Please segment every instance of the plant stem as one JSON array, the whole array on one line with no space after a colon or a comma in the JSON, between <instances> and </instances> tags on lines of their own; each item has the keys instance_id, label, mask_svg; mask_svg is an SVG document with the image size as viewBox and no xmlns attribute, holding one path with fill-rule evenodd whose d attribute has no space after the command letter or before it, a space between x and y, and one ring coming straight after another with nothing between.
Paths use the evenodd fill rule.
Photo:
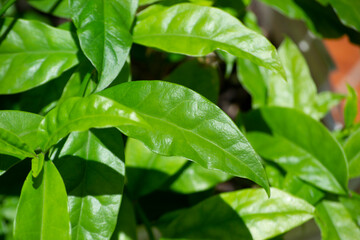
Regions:
<instances>
[{"instance_id":1,"label":"plant stem","mask_svg":"<svg viewBox=\"0 0 360 240\"><path fill-rule=\"evenodd\" d=\"M136 202L134 205L136 210L139 215L139 216L144 224L148 234L149 238L149 240L155 240L151 227L151 223L150 222L146 216L144 212L139 204L139 203Z\"/></svg>"},{"instance_id":2,"label":"plant stem","mask_svg":"<svg viewBox=\"0 0 360 240\"><path fill-rule=\"evenodd\" d=\"M13 5L16 1L17 0L9 0L9 2L8 0L2 8L1 8L0 12L0 16L1 16L7 11L9 7Z\"/></svg>"}]
</instances>

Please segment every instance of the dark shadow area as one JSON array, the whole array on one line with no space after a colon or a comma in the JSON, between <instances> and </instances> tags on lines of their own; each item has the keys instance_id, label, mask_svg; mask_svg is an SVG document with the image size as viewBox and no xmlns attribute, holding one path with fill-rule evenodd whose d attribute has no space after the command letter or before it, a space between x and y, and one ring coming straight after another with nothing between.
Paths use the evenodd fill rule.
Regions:
<instances>
[{"instance_id":1,"label":"dark shadow area","mask_svg":"<svg viewBox=\"0 0 360 240\"><path fill-rule=\"evenodd\" d=\"M271 130L262 115L260 110L256 109L245 113L240 113L237 120L237 125L240 127L245 127L246 131L250 132L251 131L259 131L271 134Z\"/></svg>"},{"instance_id":2,"label":"dark shadow area","mask_svg":"<svg viewBox=\"0 0 360 240\"><path fill-rule=\"evenodd\" d=\"M168 215L167 220L170 220L169 224L161 226L165 237L172 238L201 239L210 239L233 240L236 235L236 239L244 239L249 240L253 239L249 230L242 219L234 209L230 206L219 196L215 196L206 200L191 208L172 215L174 218L171 220L171 215Z\"/></svg>"},{"instance_id":3,"label":"dark shadow area","mask_svg":"<svg viewBox=\"0 0 360 240\"><path fill-rule=\"evenodd\" d=\"M4 195L19 196L24 182L31 169L31 159L25 159L12 167L4 174L0 177L0 195Z\"/></svg>"},{"instance_id":4,"label":"dark shadow area","mask_svg":"<svg viewBox=\"0 0 360 240\"><path fill-rule=\"evenodd\" d=\"M124 144L123 135L118 129L114 128L106 128L96 129L92 128L94 129L90 129L90 132L95 135L108 150L112 152L115 156L124 161L125 158L124 153Z\"/></svg>"},{"instance_id":5,"label":"dark shadow area","mask_svg":"<svg viewBox=\"0 0 360 240\"><path fill-rule=\"evenodd\" d=\"M2 154L0 154L0 176L7 170L13 166L17 163L21 161L21 159L8 155Z\"/></svg>"}]
</instances>

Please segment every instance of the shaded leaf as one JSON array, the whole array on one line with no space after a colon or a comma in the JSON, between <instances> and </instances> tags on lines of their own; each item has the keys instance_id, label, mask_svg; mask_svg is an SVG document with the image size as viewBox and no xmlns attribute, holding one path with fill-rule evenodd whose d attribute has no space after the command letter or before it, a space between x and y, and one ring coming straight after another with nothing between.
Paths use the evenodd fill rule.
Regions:
<instances>
[{"instance_id":1,"label":"shaded leaf","mask_svg":"<svg viewBox=\"0 0 360 240\"><path fill-rule=\"evenodd\" d=\"M44 171L37 178L33 179L31 171L26 179L22 190L15 220L14 233L14 239L48 239L61 240L70 239L69 216L67 205L67 197L65 187L60 175L51 161L46 161L44 164Z\"/></svg>"},{"instance_id":2,"label":"shaded leaf","mask_svg":"<svg viewBox=\"0 0 360 240\"><path fill-rule=\"evenodd\" d=\"M120 206L124 182L125 167L124 164L124 147L122 139L122 134L115 128L98 130L94 129L89 131L71 133L58 153L54 155L55 162L62 176L67 187L70 213L71 231L72 239L109 239L114 231Z\"/></svg>"},{"instance_id":3,"label":"shaded leaf","mask_svg":"<svg viewBox=\"0 0 360 240\"><path fill-rule=\"evenodd\" d=\"M84 53L99 72L99 83L97 87L97 92L109 86L119 73L125 62L129 53L132 42L132 38L129 31L133 21L138 2L137 0L114 0L110 1L102 0L94 0L90 1L84 0L69 0L72 18L77 29L77 33L79 37L81 47Z\"/></svg>"},{"instance_id":4,"label":"shaded leaf","mask_svg":"<svg viewBox=\"0 0 360 240\"><path fill-rule=\"evenodd\" d=\"M121 202L120 210L118 215L117 224L114 232L111 238L111 240L135 240L137 239L136 226L136 221L134 209L132 203L129 198L127 198L125 194Z\"/></svg>"},{"instance_id":5,"label":"shaded leaf","mask_svg":"<svg viewBox=\"0 0 360 240\"><path fill-rule=\"evenodd\" d=\"M314 212L314 208L305 201L292 196L278 189L271 188L271 198L268 198L265 193L259 189L249 189L233 192L225 193L209 198L195 206L180 213L163 231L164 237L194 239L234 239L234 237L241 239L267 239L283 233L307 221L313 217Z\"/></svg>"},{"instance_id":6,"label":"shaded leaf","mask_svg":"<svg viewBox=\"0 0 360 240\"><path fill-rule=\"evenodd\" d=\"M180 156L190 159L209 169L216 169L235 176L245 177L257 183L268 190L268 183L262 166L259 159L246 139L230 118L217 107L209 101L198 94L188 89L178 85L159 81L137 81L122 84L102 92L101 95L105 96L116 101L125 106L131 108L146 121L151 128L135 128L130 126L120 128L126 135L140 140L150 149L155 152L163 155Z\"/></svg>"},{"instance_id":7,"label":"shaded leaf","mask_svg":"<svg viewBox=\"0 0 360 240\"><path fill-rule=\"evenodd\" d=\"M345 207L348 211L351 216L352 216L353 220L357 225L359 228L360 226L360 195L354 192L351 192L351 196L341 197L340 196L340 201Z\"/></svg>"},{"instance_id":8,"label":"shaded leaf","mask_svg":"<svg viewBox=\"0 0 360 240\"><path fill-rule=\"evenodd\" d=\"M27 2L33 7L43 12L44 12L60 17L66 18L70 18L70 11L69 4L67 0L28 0Z\"/></svg>"},{"instance_id":9,"label":"shaded leaf","mask_svg":"<svg viewBox=\"0 0 360 240\"><path fill-rule=\"evenodd\" d=\"M329 201L323 201L316 206L317 216L315 219L321 230L322 240L353 240L355 236L360 236L360 230L353 221L350 214L348 213L346 209L341 203Z\"/></svg>"},{"instance_id":10,"label":"shaded leaf","mask_svg":"<svg viewBox=\"0 0 360 240\"><path fill-rule=\"evenodd\" d=\"M209 7L184 3L168 7L157 5L152 6L141 12L138 16L133 35L134 42L151 47L155 47L166 51L196 56L203 56L213 51L218 49L226 51L240 58L246 58L255 63L280 73L281 75L285 76L284 71L278 57L275 49L268 41L265 37L243 26L241 22L234 17L218 9Z\"/></svg>"},{"instance_id":11,"label":"shaded leaf","mask_svg":"<svg viewBox=\"0 0 360 240\"><path fill-rule=\"evenodd\" d=\"M360 129L358 129L358 130L351 134L344 144L344 150L346 154L349 166L349 174L350 178L352 178L360 176Z\"/></svg>"},{"instance_id":12,"label":"shaded leaf","mask_svg":"<svg viewBox=\"0 0 360 240\"><path fill-rule=\"evenodd\" d=\"M360 21L359 23L360 15L360 3L359 1L347 0L326 0L327 3L331 3L332 6L343 24L355 29L355 30L360 31Z\"/></svg>"},{"instance_id":13,"label":"shaded leaf","mask_svg":"<svg viewBox=\"0 0 360 240\"><path fill-rule=\"evenodd\" d=\"M16 19L6 18L1 27L1 35L3 39L0 45L0 94L6 94L22 92L43 84L61 75L61 73L77 64L78 63L77 54L78 50L70 32L51 27L40 22Z\"/></svg>"}]
</instances>

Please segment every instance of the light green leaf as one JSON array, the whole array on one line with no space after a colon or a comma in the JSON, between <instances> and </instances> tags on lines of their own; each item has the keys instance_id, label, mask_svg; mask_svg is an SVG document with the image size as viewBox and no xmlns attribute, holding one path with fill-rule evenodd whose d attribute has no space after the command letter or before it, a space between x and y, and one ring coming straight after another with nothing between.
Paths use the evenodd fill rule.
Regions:
<instances>
[{"instance_id":1,"label":"light green leaf","mask_svg":"<svg viewBox=\"0 0 360 240\"><path fill-rule=\"evenodd\" d=\"M344 109L344 123L346 128L347 128L351 127L354 123L355 120L358 113L358 103L357 94L354 88L352 88L349 84L347 85L348 93L346 100L346 103Z\"/></svg>"},{"instance_id":2,"label":"light green leaf","mask_svg":"<svg viewBox=\"0 0 360 240\"><path fill-rule=\"evenodd\" d=\"M194 4L183 3L168 7L157 5L151 6L138 15L137 21L134 29L133 38L136 43L151 47L155 47L166 51L196 56L203 56L213 51L218 49L226 51L240 58L246 58L255 63L277 72L285 77L285 74L275 49L265 37L245 27L239 20L227 13L219 9L210 7L194 5Z\"/></svg>"},{"instance_id":3,"label":"light green leaf","mask_svg":"<svg viewBox=\"0 0 360 240\"><path fill-rule=\"evenodd\" d=\"M220 82L217 70L213 67L203 64L196 60L192 60L184 63L177 68L167 76L164 80L170 82L179 84L189 88L193 90L202 95L211 101L216 104L218 99L220 84Z\"/></svg>"},{"instance_id":4,"label":"light green leaf","mask_svg":"<svg viewBox=\"0 0 360 240\"><path fill-rule=\"evenodd\" d=\"M254 148L259 150L264 149L263 153L270 156L264 156L274 160L288 171L291 171L302 179L309 182L322 189L335 193L344 194L347 192L348 175L348 164L344 153L340 145L337 141L322 124L313 119L309 116L295 109L275 107L268 107L261 109L262 115L272 131L276 136L272 137L268 135L268 139L256 138L259 142L259 146ZM270 146L264 146L265 142L274 141ZM276 146L277 151L270 151L272 146Z\"/></svg>"},{"instance_id":5,"label":"light green leaf","mask_svg":"<svg viewBox=\"0 0 360 240\"><path fill-rule=\"evenodd\" d=\"M141 141L130 138L127 141L125 152L127 178L128 180L127 185L132 197L135 198L145 195L157 189L162 185L186 163L187 159L180 157L163 156L150 151Z\"/></svg>"},{"instance_id":6,"label":"light green leaf","mask_svg":"<svg viewBox=\"0 0 360 240\"><path fill-rule=\"evenodd\" d=\"M34 178L38 177L38 176L42 170L43 169L44 161L44 155L42 154L40 154L35 157L33 158L32 159L31 163L32 161L31 167L32 171L32 175Z\"/></svg>"},{"instance_id":7,"label":"light green leaf","mask_svg":"<svg viewBox=\"0 0 360 240\"><path fill-rule=\"evenodd\" d=\"M31 172L29 174L22 189L14 226L14 239L44 239L63 240L70 239L69 216L67 205L67 197L65 187L61 177L56 168L51 161L46 161L44 164L44 170L38 177L34 179Z\"/></svg>"},{"instance_id":8,"label":"light green leaf","mask_svg":"<svg viewBox=\"0 0 360 240\"><path fill-rule=\"evenodd\" d=\"M281 189L283 188L284 176L284 174L279 167L275 166L275 164L272 164L266 163L265 168L265 170L269 180L270 186L273 187ZM251 142L251 136L249 141Z\"/></svg>"},{"instance_id":9,"label":"light green leaf","mask_svg":"<svg viewBox=\"0 0 360 240\"><path fill-rule=\"evenodd\" d=\"M360 226L360 195L355 192L351 192L351 196L341 197L340 196L340 201L345 207L348 211L351 216L352 216L353 220L357 225L359 228Z\"/></svg>"},{"instance_id":10,"label":"light green leaf","mask_svg":"<svg viewBox=\"0 0 360 240\"><path fill-rule=\"evenodd\" d=\"M69 4L68 0L28 0L27 2L33 7L43 12L44 12L60 17L66 18L70 18L70 11Z\"/></svg>"},{"instance_id":11,"label":"light green leaf","mask_svg":"<svg viewBox=\"0 0 360 240\"><path fill-rule=\"evenodd\" d=\"M67 187L70 214L71 230L72 239L109 239L114 231L120 206L123 189L125 169L124 162L124 145L122 139L122 134L115 128L109 129L93 129L89 131L71 133L55 157L54 161L60 172Z\"/></svg>"},{"instance_id":12,"label":"light green leaf","mask_svg":"<svg viewBox=\"0 0 360 240\"><path fill-rule=\"evenodd\" d=\"M262 166L258 157L246 139L230 118L215 105L195 92L179 85L158 81L137 81L122 84L104 91L100 94L116 101L123 105L132 109L152 127L144 128L128 126L120 128L123 133L141 141L151 150L162 155L181 156L192 160L209 169L217 169L232 175L248 178L268 190L268 183Z\"/></svg>"},{"instance_id":13,"label":"light green leaf","mask_svg":"<svg viewBox=\"0 0 360 240\"><path fill-rule=\"evenodd\" d=\"M299 178L297 177L293 174L290 173L286 175L284 182L284 186L283 190L293 195L303 199L310 203L310 204L314 205L321 199L326 195L322 192L322 191L315 187L303 181Z\"/></svg>"},{"instance_id":14,"label":"light green leaf","mask_svg":"<svg viewBox=\"0 0 360 240\"><path fill-rule=\"evenodd\" d=\"M264 192L259 189L249 189L226 193L221 194L208 199L191 208L180 213L166 228L163 232L165 237L173 238L210 239L234 239L234 235L238 239L266 239L274 237L302 224L312 218L314 214L314 208L304 200L292 196L287 193L271 187L271 196L269 199Z\"/></svg>"},{"instance_id":15,"label":"light green leaf","mask_svg":"<svg viewBox=\"0 0 360 240\"><path fill-rule=\"evenodd\" d=\"M121 203L120 210L118 215L117 224L114 232L111 238L111 240L136 240L137 238L136 225L136 221L134 209L132 203L129 198L128 198L124 195Z\"/></svg>"},{"instance_id":16,"label":"light green leaf","mask_svg":"<svg viewBox=\"0 0 360 240\"><path fill-rule=\"evenodd\" d=\"M352 28L358 31L360 31L360 20L359 22L360 16L360 2L355 0L327 0L327 2L331 4L343 24Z\"/></svg>"},{"instance_id":17,"label":"light green leaf","mask_svg":"<svg viewBox=\"0 0 360 240\"><path fill-rule=\"evenodd\" d=\"M39 125L43 118L42 116L36 114L20 111L4 110L0 112L0 127L9 131L15 134L25 142L33 149L37 149L39 141L38 140L37 129Z\"/></svg>"},{"instance_id":18,"label":"light green leaf","mask_svg":"<svg viewBox=\"0 0 360 240\"><path fill-rule=\"evenodd\" d=\"M219 183L223 182L231 178L231 176L225 173L219 171L206 169L199 165L195 163L191 163L170 186L170 190L185 194L189 194L193 193L207 190L215 186Z\"/></svg>"},{"instance_id":19,"label":"light green leaf","mask_svg":"<svg viewBox=\"0 0 360 240\"><path fill-rule=\"evenodd\" d=\"M341 203L329 201L323 201L316 206L317 216L315 219L321 230L322 240L353 240L355 236L360 236L360 230L353 221L351 216L346 209Z\"/></svg>"},{"instance_id":20,"label":"light green leaf","mask_svg":"<svg viewBox=\"0 0 360 240\"><path fill-rule=\"evenodd\" d=\"M22 159L28 157L33 157L36 155L35 154L32 148L25 142L15 134L5 129L1 128L0 129L0 153L16 157Z\"/></svg>"},{"instance_id":21,"label":"light green leaf","mask_svg":"<svg viewBox=\"0 0 360 240\"><path fill-rule=\"evenodd\" d=\"M314 111L313 115L316 119L320 119L324 117L333 107L339 104L341 100L345 98L344 94L339 94L327 91L323 92L321 92L316 96L314 109L315 107L315 113Z\"/></svg>"},{"instance_id":22,"label":"light green leaf","mask_svg":"<svg viewBox=\"0 0 360 240\"><path fill-rule=\"evenodd\" d=\"M1 29L1 34L4 39L1 43L0 48L0 94L8 94L21 92L43 84L61 75L61 73L77 64L78 63L77 54L78 50L70 32L51 27L40 22L6 18Z\"/></svg>"},{"instance_id":23,"label":"light green leaf","mask_svg":"<svg viewBox=\"0 0 360 240\"><path fill-rule=\"evenodd\" d=\"M138 4L138 0L114 0L110 1L102 0L69 0L72 18L77 29L77 33L79 37L81 47L84 53L96 68L99 74L99 84L96 91L99 91L109 86L121 70L128 56L132 42L132 38L129 31L133 21Z\"/></svg>"},{"instance_id":24,"label":"light green leaf","mask_svg":"<svg viewBox=\"0 0 360 240\"><path fill-rule=\"evenodd\" d=\"M124 125L140 125L144 128L148 127L133 110L109 99L96 95L91 95L84 98L77 97L69 98L47 114L40 124L39 129L39 136L43 140L41 147L44 151L48 150L51 146L55 144L61 139L73 131L84 131L90 128L100 128Z\"/></svg>"},{"instance_id":25,"label":"light green leaf","mask_svg":"<svg viewBox=\"0 0 360 240\"><path fill-rule=\"evenodd\" d=\"M344 150L346 154L349 166L349 174L350 178L352 178L360 176L360 129L359 129L349 136L344 145Z\"/></svg>"}]
</instances>

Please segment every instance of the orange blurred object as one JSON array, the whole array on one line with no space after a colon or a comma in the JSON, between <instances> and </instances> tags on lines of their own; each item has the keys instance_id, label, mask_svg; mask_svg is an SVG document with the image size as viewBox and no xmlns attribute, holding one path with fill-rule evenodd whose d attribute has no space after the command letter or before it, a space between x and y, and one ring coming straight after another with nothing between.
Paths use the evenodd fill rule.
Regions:
<instances>
[{"instance_id":1,"label":"orange blurred object","mask_svg":"<svg viewBox=\"0 0 360 240\"><path fill-rule=\"evenodd\" d=\"M346 82L349 84L356 89L358 96L360 96L360 47L349 42L348 37L344 37L337 39L329 39L323 40L332 58L336 65L336 69L330 73L330 84L332 88L335 92L347 94ZM342 103L340 111L333 111L332 113L335 121L343 123L343 109L344 103ZM360 114L358 114L357 121L360 121ZM360 108L360 102L358 97L358 107ZM360 113L360 109L358 112Z\"/></svg>"}]
</instances>

